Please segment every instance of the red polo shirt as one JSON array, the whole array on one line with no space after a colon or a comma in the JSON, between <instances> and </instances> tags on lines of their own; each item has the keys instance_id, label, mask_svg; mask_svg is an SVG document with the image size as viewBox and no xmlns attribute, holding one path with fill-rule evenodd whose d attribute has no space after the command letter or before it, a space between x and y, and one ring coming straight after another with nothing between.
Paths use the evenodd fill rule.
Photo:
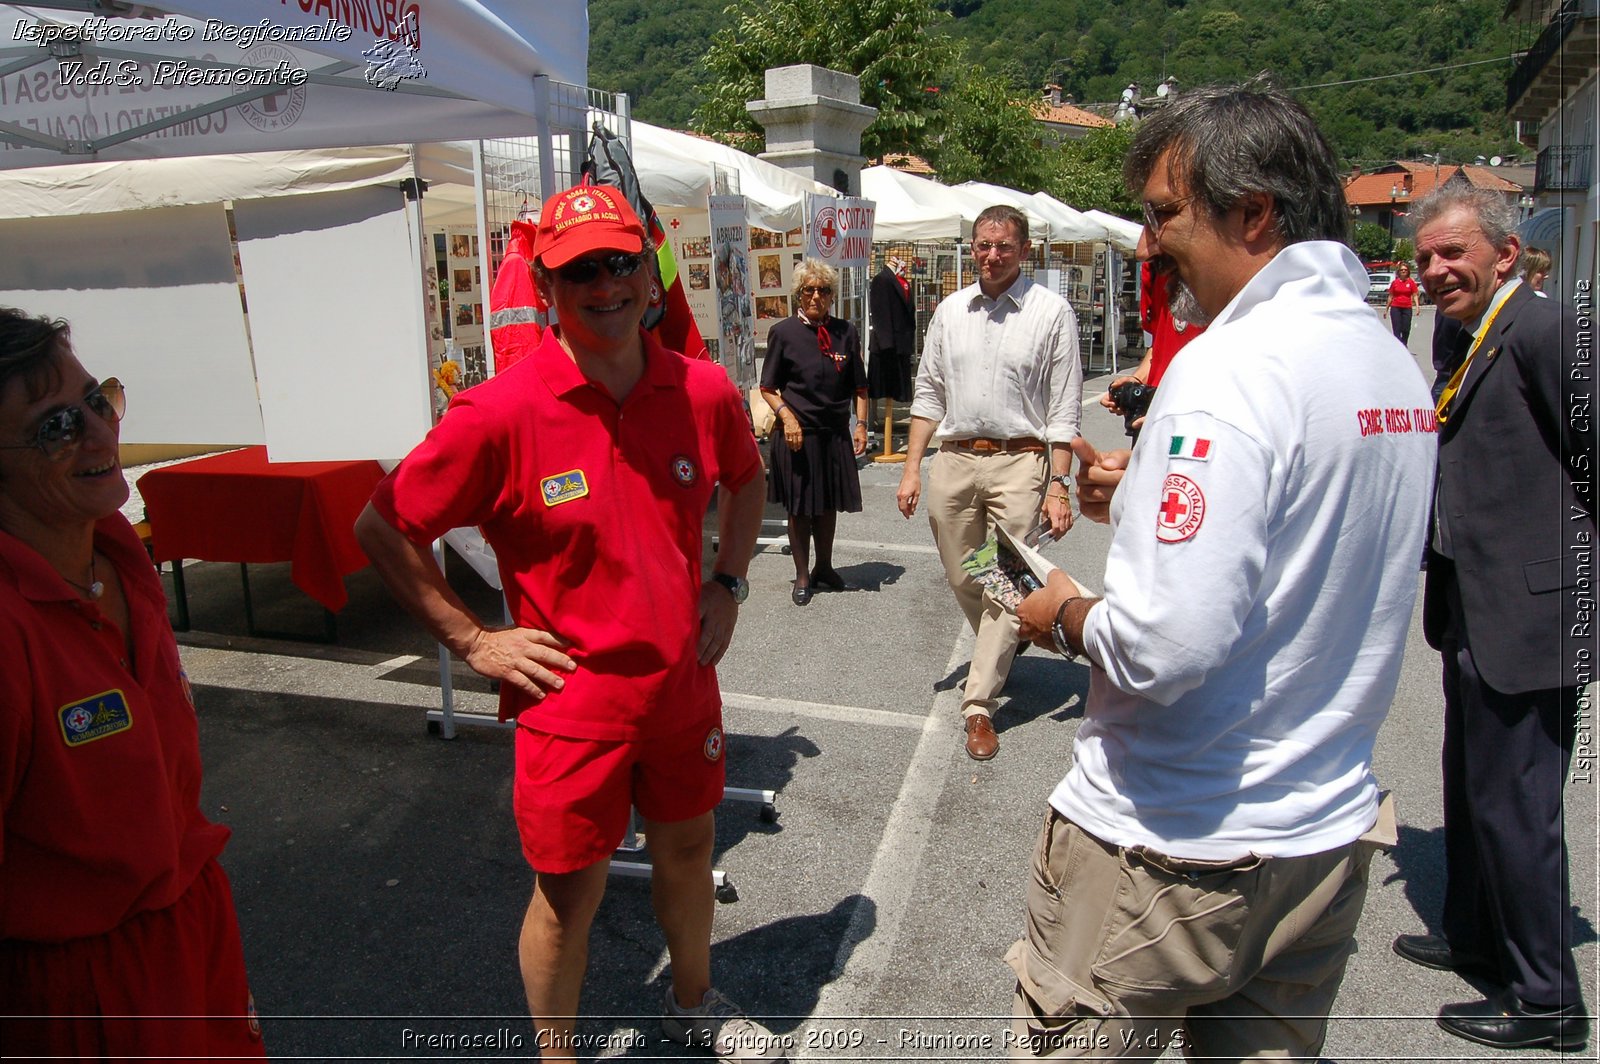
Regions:
<instances>
[{"instance_id":1,"label":"red polo shirt","mask_svg":"<svg viewBox=\"0 0 1600 1064\"><path fill-rule=\"evenodd\" d=\"M718 363L685 359L644 333L646 364L643 376L620 405L582 375L549 329L529 358L453 399L444 418L376 490L372 502L381 515L415 543L429 543L453 527L479 526L496 553L511 615L519 626L548 630L567 640L578 669L541 702L509 684L502 684L500 716L552 734L594 739L639 739L689 726L721 709L715 670L697 664L703 520L718 481L736 491L762 470L742 400Z\"/></svg>"},{"instance_id":2,"label":"red polo shirt","mask_svg":"<svg viewBox=\"0 0 1600 1064\"><path fill-rule=\"evenodd\" d=\"M1151 387L1158 386L1172 360L1181 349L1205 330L1205 326L1179 321L1171 314L1167 292L1167 275L1155 273L1148 262L1142 264L1141 313L1141 328L1151 335L1151 366L1146 384Z\"/></svg>"},{"instance_id":3,"label":"red polo shirt","mask_svg":"<svg viewBox=\"0 0 1600 1064\"><path fill-rule=\"evenodd\" d=\"M179 661L158 576L128 522L118 514L99 522L94 544L117 567L128 603L134 648L129 661L122 634L96 604L85 600L33 548L0 531L0 750L0 938L52 942L107 933L137 914L168 908L181 897L207 862L221 852L230 831L207 821L198 808L201 779L197 720Z\"/></svg>"}]
</instances>

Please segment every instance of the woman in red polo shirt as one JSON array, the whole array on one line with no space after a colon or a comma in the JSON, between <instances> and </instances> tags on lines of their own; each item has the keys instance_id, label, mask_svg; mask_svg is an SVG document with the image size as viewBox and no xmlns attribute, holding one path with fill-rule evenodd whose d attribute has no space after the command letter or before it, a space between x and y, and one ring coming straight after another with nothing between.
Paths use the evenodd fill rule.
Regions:
<instances>
[{"instance_id":1,"label":"woman in red polo shirt","mask_svg":"<svg viewBox=\"0 0 1600 1064\"><path fill-rule=\"evenodd\" d=\"M122 385L90 375L73 354L67 324L0 307L0 662L0 909L0 1045L7 1056L82 1059L264 1057L246 979L240 936L228 881L216 860L230 832L201 815L198 727L158 576L120 508L129 494L118 458L118 423L125 407Z\"/></svg>"},{"instance_id":2,"label":"woman in red polo shirt","mask_svg":"<svg viewBox=\"0 0 1600 1064\"><path fill-rule=\"evenodd\" d=\"M1402 263L1398 265L1395 279L1390 284L1387 305L1393 334L1403 343L1408 343L1411 326L1414 302L1419 286L1411 276L1411 270L1408 264Z\"/></svg>"}]
</instances>

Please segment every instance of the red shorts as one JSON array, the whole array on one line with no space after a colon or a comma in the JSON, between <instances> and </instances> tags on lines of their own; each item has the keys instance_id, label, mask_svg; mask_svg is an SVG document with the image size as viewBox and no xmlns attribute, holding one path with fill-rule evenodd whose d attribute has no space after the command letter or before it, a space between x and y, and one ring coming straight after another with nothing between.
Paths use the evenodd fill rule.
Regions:
<instances>
[{"instance_id":1,"label":"red shorts","mask_svg":"<svg viewBox=\"0 0 1600 1064\"><path fill-rule=\"evenodd\" d=\"M714 809L721 799L725 778L725 742L719 713L691 728L646 740L622 741L562 737L519 726L516 730L516 772L513 800L514 812L525 857L535 871L558 874L580 870L610 856L624 838L631 805L647 820L670 822L688 820Z\"/></svg>"},{"instance_id":2,"label":"red shorts","mask_svg":"<svg viewBox=\"0 0 1600 1064\"><path fill-rule=\"evenodd\" d=\"M177 902L163 910L139 914L103 935L57 943L10 940L0 943L0 1014L0 1045L7 1056L82 1059L266 1057L248 986L239 930L228 881L218 862L211 860Z\"/></svg>"}]
</instances>

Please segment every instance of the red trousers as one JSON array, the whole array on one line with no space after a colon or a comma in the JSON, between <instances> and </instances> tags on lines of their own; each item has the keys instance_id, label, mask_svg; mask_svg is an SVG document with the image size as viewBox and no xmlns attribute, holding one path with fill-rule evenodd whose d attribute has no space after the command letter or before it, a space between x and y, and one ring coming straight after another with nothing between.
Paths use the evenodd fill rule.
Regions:
<instances>
[{"instance_id":1,"label":"red trousers","mask_svg":"<svg viewBox=\"0 0 1600 1064\"><path fill-rule=\"evenodd\" d=\"M247 982L239 929L227 877L215 860L208 863L180 899L168 908L136 916L104 935L58 943L0 940L0 1044L7 1059L45 1057L86 1060L266 1057Z\"/></svg>"}]
</instances>

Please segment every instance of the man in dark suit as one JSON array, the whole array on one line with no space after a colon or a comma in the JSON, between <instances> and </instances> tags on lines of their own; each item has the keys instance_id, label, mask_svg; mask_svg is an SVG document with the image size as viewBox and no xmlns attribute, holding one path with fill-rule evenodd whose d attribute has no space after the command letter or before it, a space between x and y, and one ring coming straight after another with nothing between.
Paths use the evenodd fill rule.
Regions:
<instances>
[{"instance_id":1,"label":"man in dark suit","mask_svg":"<svg viewBox=\"0 0 1600 1064\"><path fill-rule=\"evenodd\" d=\"M1595 534L1592 482L1594 431L1589 412L1593 376L1572 310L1556 299L1540 299L1514 276L1520 248L1512 210L1496 193L1449 187L1413 208L1421 282L1439 308L1433 359L1443 382L1438 394L1439 469L1424 606L1425 637L1442 654L1445 715L1443 762L1447 880L1441 935L1401 935L1394 952L1422 966L1483 976L1505 989L1488 1000L1443 1006L1438 1023L1448 1033L1494 1047L1582 1048L1589 1033L1571 946L1571 923L1561 798L1595 657L1590 570Z\"/></svg>"},{"instance_id":2,"label":"man in dark suit","mask_svg":"<svg viewBox=\"0 0 1600 1064\"><path fill-rule=\"evenodd\" d=\"M904 260L891 256L884 267L874 276L869 285L870 338L868 376L868 394L871 399L885 398L901 402L910 402L913 392L912 358L915 345L915 322Z\"/></svg>"}]
</instances>

